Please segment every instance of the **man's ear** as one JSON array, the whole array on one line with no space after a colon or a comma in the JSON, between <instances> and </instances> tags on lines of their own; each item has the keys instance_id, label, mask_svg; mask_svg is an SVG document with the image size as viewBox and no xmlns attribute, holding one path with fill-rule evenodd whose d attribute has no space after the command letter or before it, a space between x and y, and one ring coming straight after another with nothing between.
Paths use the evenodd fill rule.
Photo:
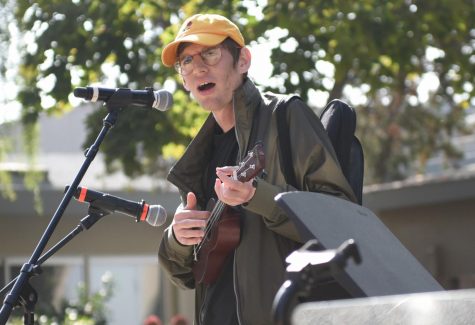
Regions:
<instances>
[{"instance_id":1,"label":"man's ear","mask_svg":"<svg viewBox=\"0 0 475 325\"><path fill-rule=\"evenodd\" d=\"M240 56L238 62L238 72L242 74L248 72L251 62L251 53L248 47L243 47L240 52Z\"/></svg>"}]
</instances>

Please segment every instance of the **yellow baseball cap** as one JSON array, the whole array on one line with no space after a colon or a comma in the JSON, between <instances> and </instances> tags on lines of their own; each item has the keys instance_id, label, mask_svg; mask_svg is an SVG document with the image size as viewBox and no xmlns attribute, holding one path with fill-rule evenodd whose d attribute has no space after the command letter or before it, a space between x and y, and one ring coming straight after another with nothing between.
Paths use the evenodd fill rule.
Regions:
<instances>
[{"instance_id":1,"label":"yellow baseball cap","mask_svg":"<svg viewBox=\"0 0 475 325\"><path fill-rule=\"evenodd\" d=\"M161 58L164 65L170 67L175 63L177 55L177 49L180 43L185 42L189 42L205 46L213 46L220 43L229 37L242 47L246 46L245 45L244 39L238 27L232 22L223 16L215 14L197 14L184 21L174 41L165 46L162 52Z\"/></svg>"}]
</instances>

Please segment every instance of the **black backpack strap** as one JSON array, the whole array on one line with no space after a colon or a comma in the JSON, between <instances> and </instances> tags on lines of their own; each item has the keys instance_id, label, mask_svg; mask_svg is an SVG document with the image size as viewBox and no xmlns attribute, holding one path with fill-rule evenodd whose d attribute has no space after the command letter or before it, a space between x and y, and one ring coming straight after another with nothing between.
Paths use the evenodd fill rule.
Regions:
<instances>
[{"instance_id":1,"label":"black backpack strap","mask_svg":"<svg viewBox=\"0 0 475 325\"><path fill-rule=\"evenodd\" d=\"M363 150L359 140L355 135L356 125L356 110L345 102L337 99L335 99L327 104L320 116L323 125L326 130L336 154L342 170L345 176L353 190L358 200L358 204L362 204L362 195L364 171L364 159Z\"/></svg>"},{"instance_id":2,"label":"black backpack strap","mask_svg":"<svg viewBox=\"0 0 475 325\"><path fill-rule=\"evenodd\" d=\"M289 128L288 129L286 113L289 102L295 98L300 98L297 96L287 96L281 98L275 108L278 135L279 155L279 159L282 170L287 184L288 184L298 189L297 182L293 165L291 151Z\"/></svg>"}]
</instances>

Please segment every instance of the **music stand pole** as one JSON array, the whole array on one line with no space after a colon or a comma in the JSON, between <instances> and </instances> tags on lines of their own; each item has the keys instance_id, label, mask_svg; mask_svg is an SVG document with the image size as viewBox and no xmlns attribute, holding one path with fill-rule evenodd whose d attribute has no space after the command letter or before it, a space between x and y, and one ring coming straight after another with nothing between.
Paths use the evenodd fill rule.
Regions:
<instances>
[{"instance_id":1,"label":"music stand pole","mask_svg":"<svg viewBox=\"0 0 475 325\"><path fill-rule=\"evenodd\" d=\"M286 262L290 263L287 268L286 273L288 278L282 285L275 296L272 308L272 317L275 325L291 325L291 314L294 308L299 302L299 297L307 297L320 280L327 280L332 276L341 272L346 266L348 259L352 258L357 264L361 264L361 256L354 240L350 239L341 244L337 249L327 250L321 251L317 240L313 239L307 242L303 247L287 256Z\"/></svg>"}]
</instances>

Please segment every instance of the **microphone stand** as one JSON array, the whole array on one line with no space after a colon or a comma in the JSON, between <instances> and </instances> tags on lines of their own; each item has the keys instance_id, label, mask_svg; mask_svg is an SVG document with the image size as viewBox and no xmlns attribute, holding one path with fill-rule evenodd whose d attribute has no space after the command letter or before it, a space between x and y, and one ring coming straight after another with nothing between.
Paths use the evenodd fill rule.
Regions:
<instances>
[{"instance_id":1,"label":"microphone stand","mask_svg":"<svg viewBox=\"0 0 475 325\"><path fill-rule=\"evenodd\" d=\"M10 293L7 295L0 311L0 325L5 325L11 313L14 306L23 301L26 306L31 309L37 299L37 294L28 282L29 278L35 274L35 268L41 255L60 220L76 189L96 155L102 142L109 131L114 125L117 119L120 109L129 105L132 101L132 94L130 89L124 89L120 88L112 95L105 105L109 112L103 121L103 126L94 143L85 153L86 158L68 190L66 192L51 220L27 263L23 265ZM34 324L34 315L32 310L28 310L24 319L24 324ZM24 298L20 299L21 296L27 297L25 302Z\"/></svg>"},{"instance_id":2,"label":"microphone stand","mask_svg":"<svg viewBox=\"0 0 475 325\"><path fill-rule=\"evenodd\" d=\"M68 234L39 258L36 265L31 269L29 277L31 277L42 273L41 265L80 233L84 230L89 230L98 220L111 213L100 208L95 207L94 204L91 204L87 215L81 219L79 224ZM19 304L23 307L25 314L25 320L24 324L33 324L34 320L33 315L34 308L37 301L37 294L34 288L27 282L26 286L20 294L18 306ZM0 290L0 296L1 296L14 285L18 278L18 276L8 283L5 287Z\"/></svg>"},{"instance_id":3,"label":"microphone stand","mask_svg":"<svg viewBox=\"0 0 475 325\"><path fill-rule=\"evenodd\" d=\"M36 265L33 269L33 275L41 274L41 270L40 266L60 249L63 247L77 235L83 231L89 229L101 218L111 213L91 205L88 211L88 215L85 216L76 227L74 230L73 230L45 253L38 260ZM9 282L5 287L0 290L0 296L4 294L6 290L10 289L14 284L18 277Z\"/></svg>"}]
</instances>

